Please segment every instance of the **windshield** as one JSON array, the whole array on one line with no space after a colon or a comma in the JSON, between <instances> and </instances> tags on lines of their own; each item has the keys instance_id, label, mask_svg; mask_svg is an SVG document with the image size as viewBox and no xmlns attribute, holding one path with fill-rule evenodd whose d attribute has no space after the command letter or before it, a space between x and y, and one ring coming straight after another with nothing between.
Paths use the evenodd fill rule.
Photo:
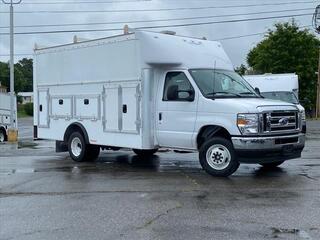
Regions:
<instances>
[{"instance_id":1,"label":"windshield","mask_svg":"<svg viewBox=\"0 0 320 240\"><path fill-rule=\"evenodd\" d=\"M293 92L262 92L261 95L266 98L275 100L279 100L295 104L298 104L299 102L296 96Z\"/></svg>"},{"instance_id":2,"label":"windshield","mask_svg":"<svg viewBox=\"0 0 320 240\"><path fill-rule=\"evenodd\" d=\"M203 95L207 98L245 98L253 97L255 98L260 97L255 92L253 88L239 75L236 72L224 70L204 69L191 69L190 73L192 76Z\"/></svg>"}]
</instances>

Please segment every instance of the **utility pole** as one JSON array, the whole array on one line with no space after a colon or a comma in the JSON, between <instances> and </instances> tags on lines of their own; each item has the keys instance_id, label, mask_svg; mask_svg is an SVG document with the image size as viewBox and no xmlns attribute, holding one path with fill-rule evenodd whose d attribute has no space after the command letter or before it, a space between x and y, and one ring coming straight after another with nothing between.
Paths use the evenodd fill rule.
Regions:
<instances>
[{"instance_id":1,"label":"utility pole","mask_svg":"<svg viewBox=\"0 0 320 240\"><path fill-rule=\"evenodd\" d=\"M317 90L316 110L315 117L318 118L320 117L320 47L319 50L319 55L318 72ZM313 26L318 34L320 34L320 5L318 5L315 10L312 21L313 21Z\"/></svg>"},{"instance_id":2,"label":"utility pole","mask_svg":"<svg viewBox=\"0 0 320 240\"><path fill-rule=\"evenodd\" d=\"M1 1L5 4L10 5L10 107L11 111L10 116L10 128L8 132L8 140L14 142L18 141L17 140L17 128L15 118L16 120L16 113L15 109L16 103L15 103L14 82L14 24L13 9L13 5L18 4L20 4L22 0L15 1L15 3L13 0L7 1L3 0Z\"/></svg>"},{"instance_id":3,"label":"utility pole","mask_svg":"<svg viewBox=\"0 0 320 240\"><path fill-rule=\"evenodd\" d=\"M316 108L316 112L315 116L317 118L315 119L320 118L320 50L319 51L318 70L318 74L317 89Z\"/></svg>"}]
</instances>

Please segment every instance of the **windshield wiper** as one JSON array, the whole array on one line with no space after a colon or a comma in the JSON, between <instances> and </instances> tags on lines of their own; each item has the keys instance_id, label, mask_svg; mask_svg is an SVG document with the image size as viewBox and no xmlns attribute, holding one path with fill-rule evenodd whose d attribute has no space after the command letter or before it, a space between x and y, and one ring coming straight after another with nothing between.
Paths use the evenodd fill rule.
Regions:
<instances>
[{"instance_id":1,"label":"windshield wiper","mask_svg":"<svg viewBox=\"0 0 320 240\"><path fill-rule=\"evenodd\" d=\"M214 92L206 94L206 96L214 96L218 94L227 94L239 97L243 97L239 94L230 92L218 91L220 92Z\"/></svg>"},{"instance_id":2,"label":"windshield wiper","mask_svg":"<svg viewBox=\"0 0 320 240\"><path fill-rule=\"evenodd\" d=\"M253 95L258 98L265 98L261 95L259 95L252 92L243 92L239 94L244 95Z\"/></svg>"}]
</instances>

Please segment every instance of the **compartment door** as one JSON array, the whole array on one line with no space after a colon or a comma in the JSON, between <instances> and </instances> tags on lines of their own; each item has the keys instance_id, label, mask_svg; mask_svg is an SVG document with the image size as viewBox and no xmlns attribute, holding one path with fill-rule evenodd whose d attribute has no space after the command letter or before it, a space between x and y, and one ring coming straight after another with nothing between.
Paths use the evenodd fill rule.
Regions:
<instances>
[{"instance_id":1,"label":"compartment door","mask_svg":"<svg viewBox=\"0 0 320 240\"><path fill-rule=\"evenodd\" d=\"M50 99L50 118L56 119L60 119L60 118L64 119L69 120L73 117L72 110L72 102L73 98L70 96L52 96L51 94Z\"/></svg>"},{"instance_id":2,"label":"compartment door","mask_svg":"<svg viewBox=\"0 0 320 240\"><path fill-rule=\"evenodd\" d=\"M38 90L38 111L38 127L41 128L48 128L49 126L49 90L47 89L40 89L42 90Z\"/></svg>"},{"instance_id":3,"label":"compartment door","mask_svg":"<svg viewBox=\"0 0 320 240\"><path fill-rule=\"evenodd\" d=\"M10 95L8 94L1 94L0 92L0 124L6 125L10 125L11 112L10 111Z\"/></svg>"},{"instance_id":4,"label":"compartment door","mask_svg":"<svg viewBox=\"0 0 320 240\"><path fill-rule=\"evenodd\" d=\"M119 84L109 84L105 86L104 85L103 98L102 96L103 102L103 127L105 132L120 132L121 128L121 124L120 105L121 104L120 95L121 88Z\"/></svg>"},{"instance_id":5,"label":"compartment door","mask_svg":"<svg viewBox=\"0 0 320 240\"><path fill-rule=\"evenodd\" d=\"M101 116L100 111L101 113L100 104L100 95L78 95L80 96L75 96L75 118L80 120L84 120L84 119L88 120L95 121L101 120Z\"/></svg>"},{"instance_id":6,"label":"compartment door","mask_svg":"<svg viewBox=\"0 0 320 240\"><path fill-rule=\"evenodd\" d=\"M137 134L140 132L141 123L140 116L140 105L141 99L140 84L138 83L124 83L126 84L122 84L122 105L121 109L122 113L122 132L132 133Z\"/></svg>"}]
</instances>

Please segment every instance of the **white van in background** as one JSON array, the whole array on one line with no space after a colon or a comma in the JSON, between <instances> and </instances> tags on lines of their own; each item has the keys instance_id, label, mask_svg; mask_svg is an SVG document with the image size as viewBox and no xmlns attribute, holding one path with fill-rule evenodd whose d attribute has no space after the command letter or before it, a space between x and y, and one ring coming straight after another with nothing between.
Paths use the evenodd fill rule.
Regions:
<instances>
[{"instance_id":1,"label":"white van in background","mask_svg":"<svg viewBox=\"0 0 320 240\"><path fill-rule=\"evenodd\" d=\"M243 76L247 82L251 84L251 87L258 88L262 96L268 99L278 100L291 103L296 105L301 113L303 117L303 132L306 133L306 115L304 107L300 104L299 99L299 83L298 76L294 73L286 73L284 74L275 74L253 75L245 75Z\"/></svg>"},{"instance_id":2,"label":"white van in background","mask_svg":"<svg viewBox=\"0 0 320 240\"><path fill-rule=\"evenodd\" d=\"M6 93L0 93L0 142L4 142L7 141L8 133L8 129L10 126L10 121L11 117L10 110L10 95ZM15 97L15 117L16 115L16 99ZM17 118L13 121L17 122Z\"/></svg>"},{"instance_id":3,"label":"white van in background","mask_svg":"<svg viewBox=\"0 0 320 240\"><path fill-rule=\"evenodd\" d=\"M101 149L131 148L139 156L151 156L161 147L180 150L198 151L200 164L207 173L216 176L228 176L235 172L241 163L258 163L264 166L277 166L290 159L300 158L305 142L305 136L302 132L302 116L296 105L262 98L245 80L236 73L230 60L219 42L191 38L144 31L138 31L133 33L52 47L36 49L34 59L34 120L36 137L56 140L56 151L68 151L74 161L89 161L97 158Z\"/></svg>"}]
</instances>

